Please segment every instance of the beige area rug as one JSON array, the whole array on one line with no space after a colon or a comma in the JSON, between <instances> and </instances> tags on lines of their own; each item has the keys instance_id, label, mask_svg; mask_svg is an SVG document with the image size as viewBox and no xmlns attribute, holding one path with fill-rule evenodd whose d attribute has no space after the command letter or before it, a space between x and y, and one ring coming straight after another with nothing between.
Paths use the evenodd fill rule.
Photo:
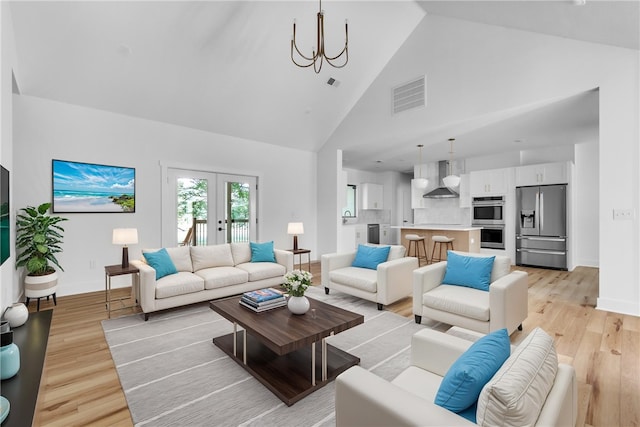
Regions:
<instances>
[{"instance_id":1,"label":"beige area rug","mask_svg":"<svg viewBox=\"0 0 640 427\"><path fill-rule=\"evenodd\" d=\"M103 328L135 425L141 426L335 426L334 409L335 386L332 382L289 407L232 360L212 343L212 338L232 332L232 324L211 310L207 302L153 315L146 323L141 314L102 321ZM374 303L334 291L326 295L321 287L312 287L308 292L309 296L364 315L365 323L330 338L329 343L361 358L362 367L386 379L392 379L408 366L411 335L428 326L415 324L412 318L406 318L388 311L378 311ZM433 323L432 327L446 331L447 325Z\"/></svg>"}]
</instances>

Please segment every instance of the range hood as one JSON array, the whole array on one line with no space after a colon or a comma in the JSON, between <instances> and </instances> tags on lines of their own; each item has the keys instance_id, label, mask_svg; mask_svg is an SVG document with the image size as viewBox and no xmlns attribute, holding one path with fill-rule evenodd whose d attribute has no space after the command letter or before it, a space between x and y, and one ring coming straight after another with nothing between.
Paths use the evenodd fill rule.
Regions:
<instances>
[{"instance_id":1,"label":"range hood","mask_svg":"<svg viewBox=\"0 0 640 427\"><path fill-rule=\"evenodd\" d=\"M438 166L439 174L438 182L441 186L423 195L423 198L443 199L444 198L455 198L459 197L459 194L453 190L443 185L443 178L447 176L447 166L448 162L445 160L438 162Z\"/></svg>"}]
</instances>

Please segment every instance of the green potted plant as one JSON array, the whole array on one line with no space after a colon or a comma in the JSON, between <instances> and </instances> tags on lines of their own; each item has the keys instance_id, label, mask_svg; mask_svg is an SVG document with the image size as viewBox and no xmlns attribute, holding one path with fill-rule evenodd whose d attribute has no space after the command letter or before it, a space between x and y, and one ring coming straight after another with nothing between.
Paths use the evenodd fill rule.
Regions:
<instances>
[{"instance_id":1,"label":"green potted plant","mask_svg":"<svg viewBox=\"0 0 640 427\"><path fill-rule=\"evenodd\" d=\"M63 234L64 230L58 223L68 220L62 217L52 216L47 213L52 203L44 203L36 207L30 206L20 209L21 213L17 214L16 225L16 248L17 254L16 268L25 267L27 274L25 278L25 295L27 299L27 305L30 298L40 298L46 296L53 295L55 304L55 293L57 286L57 273L52 264L64 271L56 258L56 254L62 251L61 245L63 241Z\"/></svg>"}]
</instances>

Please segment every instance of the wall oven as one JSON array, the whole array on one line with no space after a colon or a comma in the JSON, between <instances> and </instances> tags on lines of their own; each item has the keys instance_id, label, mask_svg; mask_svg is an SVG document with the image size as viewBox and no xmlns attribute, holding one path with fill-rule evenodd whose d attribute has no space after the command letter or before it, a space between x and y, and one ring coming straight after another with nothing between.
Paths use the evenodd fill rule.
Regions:
<instances>
[{"instance_id":1,"label":"wall oven","mask_svg":"<svg viewBox=\"0 0 640 427\"><path fill-rule=\"evenodd\" d=\"M504 196L489 196L487 197L474 197L472 203L472 222L475 224L500 224L504 225L505 220L504 215L505 211L504 207L505 203Z\"/></svg>"},{"instance_id":2,"label":"wall oven","mask_svg":"<svg viewBox=\"0 0 640 427\"><path fill-rule=\"evenodd\" d=\"M489 196L487 197L474 197L472 203L472 225L482 227L480 244L481 248L498 249L505 249L505 200L504 196Z\"/></svg>"}]
</instances>

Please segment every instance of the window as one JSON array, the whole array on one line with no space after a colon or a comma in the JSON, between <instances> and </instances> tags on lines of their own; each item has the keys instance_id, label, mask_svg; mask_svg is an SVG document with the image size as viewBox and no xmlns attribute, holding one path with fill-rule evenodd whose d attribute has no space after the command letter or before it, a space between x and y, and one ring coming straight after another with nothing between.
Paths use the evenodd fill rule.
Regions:
<instances>
[{"instance_id":1,"label":"window","mask_svg":"<svg viewBox=\"0 0 640 427\"><path fill-rule=\"evenodd\" d=\"M346 196L346 205L342 211L342 216L345 218L356 218L356 185L351 185L347 185Z\"/></svg>"}]
</instances>

